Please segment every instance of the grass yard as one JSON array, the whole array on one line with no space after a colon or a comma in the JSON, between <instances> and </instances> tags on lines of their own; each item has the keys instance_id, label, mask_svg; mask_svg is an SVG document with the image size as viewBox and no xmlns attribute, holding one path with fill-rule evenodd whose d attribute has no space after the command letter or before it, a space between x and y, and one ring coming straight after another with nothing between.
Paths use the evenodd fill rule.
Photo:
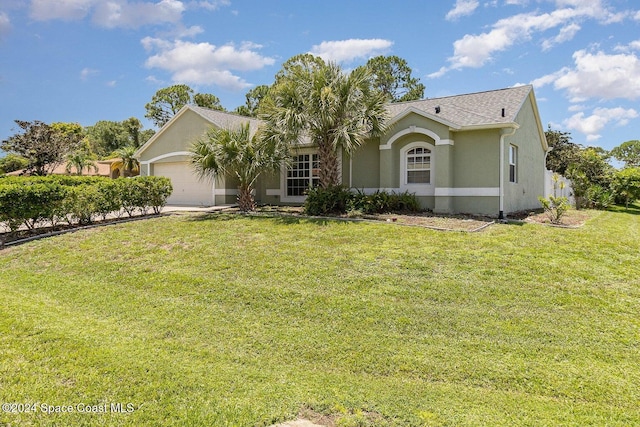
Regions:
<instances>
[{"instance_id":1,"label":"grass yard","mask_svg":"<svg viewBox=\"0 0 640 427\"><path fill-rule=\"evenodd\" d=\"M70 425L97 426L189 425L196 426L265 426L296 418L301 412L327 415L337 426L640 426L640 209L633 210L597 213L580 229L559 229L536 224L495 224L478 233L451 233L393 224L223 215L196 216L178 215L82 231L26 244L0 251L0 402L17 404L2 407L0 426Z\"/></svg>"}]
</instances>

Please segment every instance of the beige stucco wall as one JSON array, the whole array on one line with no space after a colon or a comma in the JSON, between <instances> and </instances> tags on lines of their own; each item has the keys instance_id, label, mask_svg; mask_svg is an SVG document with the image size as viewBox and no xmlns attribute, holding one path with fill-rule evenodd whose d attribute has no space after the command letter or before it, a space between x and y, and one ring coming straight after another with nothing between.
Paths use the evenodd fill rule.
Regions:
<instances>
[{"instance_id":1,"label":"beige stucco wall","mask_svg":"<svg viewBox=\"0 0 640 427\"><path fill-rule=\"evenodd\" d=\"M206 120L196 113L190 110L185 110L179 119L171 123L171 126L161 129L153 144L149 145L140 155L140 162L148 161L157 157L165 155L169 153L188 151L192 143L196 141L199 137L203 136L211 124ZM175 158L168 161L180 161ZM161 159L160 161L167 160Z\"/></svg>"}]
</instances>

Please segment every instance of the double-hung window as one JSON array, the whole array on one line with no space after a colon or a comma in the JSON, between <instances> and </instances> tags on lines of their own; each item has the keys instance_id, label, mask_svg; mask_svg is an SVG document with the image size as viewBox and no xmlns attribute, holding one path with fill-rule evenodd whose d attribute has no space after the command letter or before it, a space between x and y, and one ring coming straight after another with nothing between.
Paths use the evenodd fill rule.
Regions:
<instances>
[{"instance_id":1,"label":"double-hung window","mask_svg":"<svg viewBox=\"0 0 640 427\"><path fill-rule=\"evenodd\" d=\"M312 187L316 187L319 183L319 179L318 154L301 154L293 156L291 167L287 170L286 183L286 196L304 196L306 190Z\"/></svg>"},{"instance_id":2,"label":"double-hung window","mask_svg":"<svg viewBox=\"0 0 640 427\"><path fill-rule=\"evenodd\" d=\"M517 159L518 155L517 151L517 147L513 145L510 145L509 150L509 182L513 183L517 183Z\"/></svg>"},{"instance_id":3,"label":"double-hung window","mask_svg":"<svg viewBox=\"0 0 640 427\"><path fill-rule=\"evenodd\" d=\"M424 147L416 147L406 152L406 184L429 184L431 181L431 151Z\"/></svg>"}]
</instances>

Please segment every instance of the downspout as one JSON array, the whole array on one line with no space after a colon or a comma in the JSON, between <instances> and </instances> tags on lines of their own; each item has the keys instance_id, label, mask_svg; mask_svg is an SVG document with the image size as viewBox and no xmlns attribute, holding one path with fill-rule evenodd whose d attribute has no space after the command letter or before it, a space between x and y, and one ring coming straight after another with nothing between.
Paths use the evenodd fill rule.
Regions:
<instances>
[{"instance_id":1,"label":"downspout","mask_svg":"<svg viewBox=\"0 0 640 427\"><path fill-rule=\"evenodd\" d=\"M514 127L510 129L502 129L500 137L500 160L499 181L500 179L499 188L499 212L498 219L504 219L504 196L505 184L504 180L505 168L504 166L505 162L505 137L511 136L515 134L517 127Z\"/></svg>"}]
</instances>

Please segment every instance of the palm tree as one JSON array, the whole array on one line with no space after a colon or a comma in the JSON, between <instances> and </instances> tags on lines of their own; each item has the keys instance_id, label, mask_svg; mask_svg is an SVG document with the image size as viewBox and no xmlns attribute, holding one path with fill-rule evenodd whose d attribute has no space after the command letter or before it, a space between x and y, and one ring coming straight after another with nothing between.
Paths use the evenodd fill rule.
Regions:
<instances>
[{"instance_id":1,"label":"palm tree","mask_svg":"<svg viewBox=\"0 0 640 427\"><path fill-rule=\"evenodd\" d=\"M294 145L303 142L306 137L318 148L319 176L319 183L322 188L340 184L338 153L339 148L350 154L370 137L378 136L385 131L388 114L386 107L388 99L383 92L373 87L370 71L365 67L358 68L348 74L343 73L340 67L333 63L325 64L321 59L303 54L288 61L278 76L265 109L266 113L261 117L265 122L264 137Z\"/></svg>"},{"instance_id":2,"label":"palm tree","mask_svg":"<svg viewBox=\"0 0 640 427\"><path fill-rule=\"evenodd\" d=\"M66 159L67 163L65 169L67 173L71 173L71 169L75 168L77 175L82 175L83 171L86 167L87 171L92 168L97 174L98 168L95 162L88 156L86 152L82 151L76 151L67 154Z\"/></svg>"},{"instance_id":3,"label":"palm tree","mask_svg":"<svg viewBox=\"0 0 640 427\"><path fill-rule=\"evenodd\" d=\"M138 160L134 156L136 151L136 147L132 146L125 146L115 151L116 156L120 159L111 164L111 170L112 172L116 170L120 171L120 175L126 177L132 176L139 171L139 164Z\"/></svg>"},{"instance_id":4,"label":"palm tree","mask_svg":"<svg viewBox=\"0 0 640 427\"><path fill-rule=\"evenodd\" d=\"M253 193L254 183L263 172L277 171L288 157L287 146L277 142L269 141L250 135L250 127L248 122L235 129L229 129L213 128L208 131L206 136L196 141L191 149L191 162L196 172L203 178L213 178L230 175L234 175L238 180L238 206L241 211L250 211L256 208Z\"/></svg>"}]
</instances>

